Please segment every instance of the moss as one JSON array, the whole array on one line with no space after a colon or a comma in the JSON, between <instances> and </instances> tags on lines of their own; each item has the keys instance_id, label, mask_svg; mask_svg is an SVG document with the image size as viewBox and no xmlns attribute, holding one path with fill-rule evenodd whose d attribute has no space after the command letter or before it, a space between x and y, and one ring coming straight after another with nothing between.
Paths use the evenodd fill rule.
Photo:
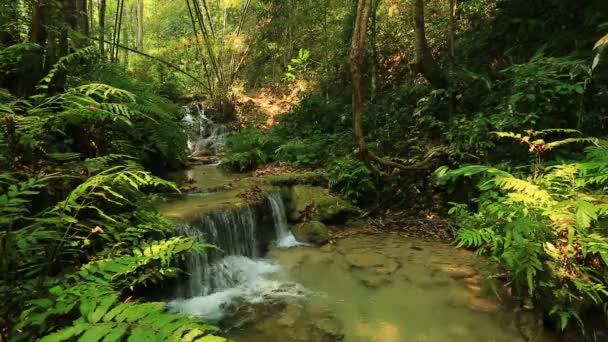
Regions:
<instances>
[{"instance_id":1,"label":"moss","mask_svg":"<svg viewBox=\"0 0 608 342\"><path fill-rule=\"evenodd\" d=\"M359 209L355 206L346 201L331 195L324 188L304 185L297 185L293 187L289 197L289 218L293 221L301 220L307 217L310 219L325 222L332 222L345 221L350 217L358 214Z\"/></svg>"},{"instance_id":2,"label":"moss","mask_svg":"<svg viewBox=\"0 0 608 342\"><path fill-rule=\"evenodd\" d=\"M279 186L290 186L298 184L319 185L323 185L327 183L327 176L324 172L318 171L306 171L304 172L288 172L275 175L266 176L262 177L263 181L267 182L272 185Z\"/></svg>"},{"instance_id":3,"label":"moss","mask_svg":"<svg viewBox=\"0 0 608 342\"><path fill-rule=\"evenodd\" d=\"M297 240L301 242L311 243L319 245L325 244L329 239L329 231L326 225L321 222L317 221L310 221L301 223L293 227L292 231Z\"/></svg>"}]
</instances>

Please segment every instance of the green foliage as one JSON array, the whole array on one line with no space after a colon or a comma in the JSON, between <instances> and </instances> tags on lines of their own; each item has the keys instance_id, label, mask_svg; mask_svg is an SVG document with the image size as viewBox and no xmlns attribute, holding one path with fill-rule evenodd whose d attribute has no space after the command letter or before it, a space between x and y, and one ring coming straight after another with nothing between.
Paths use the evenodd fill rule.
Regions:
<instances>
[{"instance_id":1,"label":"green foliage","mask_svg":"<svg viewBox=\"0 0 608 342\"><path fill-rule=\"evenodd\" d=\"M223 161L230 167L239 171L245 171L260 167L272 161L274 153L280 145L280 142L275 135L268 134L257 128L250 127L245 129L236 135L231 135L228 139L226 146L226 155Z\"/></svg>"},{"instance_id":2,"label":"green foliage","mask_svg":"<svg viewBox=\"0 0 608 342\"><path fill-rule=\"evenodd\" d=\"M70 54L63 56L54 64L45 77L40 80L36 90L43 91L48 90L50 84L54 77L60 73L64 73L68 71L71 64L72 65L77 61L79 61L96 56L97 48L95 45L93 45L77 50Z\"/></svg>"},{"instance_id":3,"label":"green foliage","mask_svg":"<svg viewBox=\"0 0 608 342\"><path fill-rule=\"evenodd\" d=\"M608 187L606 172L608 165L607 141L601 141L586 149L585 160L567 162L547 167L544 173L531 175L514 174L492 167L473 165L450 171L441 168L437 173L444 182L462 177L483 176L480 186L481 194L476 212L470 213L465 205L456 205L449 211L459 222L461 226L456 239L456 246L476 249L479 254L489 254L504 266L512 279L516 293L534 296L545 311L555 317L562 329L566 328L572 317L581 323L581 315L591 308L605 308L608 298L608 267L606 251L608 247L608 237L606 233L608 214L605 192ZM541 142L510 133L500 133L503 137L514 138L538 146ZM540 136L550 131L536 132Z\"/></svg>"},{"instance_id":4,"label":"green foliage","mask_svg":"<svg viewBox=\"0 0 608 342\"><path fill-rule=\"evenodd\" d=\"M328 167L330 178L330 186L335 189L339 190L344 197L357 203L376 191L376 185L374 175L361 161L350 156L346 156L339 159L334 160Z\"/></svg>"},{"instance_id":5,"label":"green foliage","mask_svg":"<svg viewBox=\"0 0 608 342\"><path fill-rule=\"evenodd\" d=\"M15 329L18 341L51 333L45 340L51 341L68 339L73 336L92 334L89 330L113 340L119 340L122 335L134 340L173 339L202 337L215 329L195 322L182 316L165 313L163 303L121 304L118 298L129 290L155 283L167 277L175 277L181 273L174 261L189 252L201 252L210 246L186 237L171 237L174 223L156 213L143 201L143 188L158 187L176 189L174 185L151 175L132 164L113 166L95 174L73 189L64 199L45 209L36 209L34 199L41 195L57 177L30 178L19 174L0 174L0 185L4 194L0 198L2 257L2 290L15 294L5 307L26 306ZM7 327L13 325L7 319L13 312L3 312L2 316ZM66 319L77 314L81 317L68 326ZM80 261L92 260L80 267ZM145 327L148 335L141 335ZM156 328L148 327L154 321ZM57 327L66 327L56 332ZM70 272L76 266L78 271Z\"/></svg>"},{"instance_id":6,"label":"green foliage","mask_svg":"<svg viewBox=\"0 0 608 342\"><path fill-rule=\"evenodd\" d=\"M285 74L285 78L289 81L295 81L299 75L306 73L309 66L310 60L310 51L305 49L301 48L298 53L298 58L291 59L291 63L287 67L287 71Z\"/></svg>"}]
</instances>

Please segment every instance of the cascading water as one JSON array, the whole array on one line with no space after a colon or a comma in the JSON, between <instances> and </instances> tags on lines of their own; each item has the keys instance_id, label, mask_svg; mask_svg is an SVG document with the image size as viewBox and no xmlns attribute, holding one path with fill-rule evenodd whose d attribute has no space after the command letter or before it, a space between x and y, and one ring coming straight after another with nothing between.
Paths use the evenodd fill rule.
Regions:
<instances>
[{"instance_id":1,"label":"cascading water","mask_svg":"<svg viewBox=\"0 0 608 342\"><path fill-rule=\"evenodd\" d=\"M190 106L184 106L184 120L189 127L188 132L188 149L191 156L195 156L199 155L203 156L216 155L222 151L226 143L228 131L224 125L215 123L213 120L206 116L204 106L198 105L193 108Z\"/></svg>"},{"instance_id":2,"label":"cascading water","mask_svg":"<svg viewBox=\"0 0 608 342\"><path fill-rule=\"evenodd\" d=\"M283 201L281 197L280 193L274 193L269 195L268 200L270 204L271 209L275 228L275 233L277 238L275 243L277 247L282 248L288 248L298 246L303 244L298 242L293 235L290 230L287 223L287 218L285 209Z\"/></svg>"},{"instance_id":3,"label":"cascading water","mask_svg":"<svg viewBox=\"0 0 608 342\"><path fill-rule=\"evenodd\" d=\"M259 258L260 247L257 240L263 229L258 222L254 208L247 206L239 209L218 211L204 216L192 223L178 227L177 234L197 237L202 241L215 245L219 250L209 249L202 254L191 254L186 258L186 270L190 275L186 282L179 284L176 290L177 299L170 302L169 307L174 311L199 315L210 321L216 321L222 318L226 307L236 303L240 305L244 303L253 304L274 299L302 296L303 289L295 283L286 283L271 278L281 268L272 261ZM275 245L279 247L289 247L298 245L288 228L285 209L280 193L268 195L267 204L272 214L275 237Z\"/></svg>"},{"instance_id":4,"label":"cascading water","mask_svg":"<svg viewBox=\"0 0 608 342\"><path fill-rule=\"evenodd\" d=\"M177 234L196 237L201 241L217 246L222 251L209 250L201 254L190 254L186 261L186 269L190 275L187 282L179 285L177 289L177 297L186 298L207 295L218 289L223 289L231 283L229 274L225 272L214 272L214 265L222 259L222 255L239 255L249 257L255 257L259 254L256 239L256 222L253 209L248 206L238 211L219 211L203 217L197 222L187 225L182 225L177 228Z\"/></svg>"}]
</instances>

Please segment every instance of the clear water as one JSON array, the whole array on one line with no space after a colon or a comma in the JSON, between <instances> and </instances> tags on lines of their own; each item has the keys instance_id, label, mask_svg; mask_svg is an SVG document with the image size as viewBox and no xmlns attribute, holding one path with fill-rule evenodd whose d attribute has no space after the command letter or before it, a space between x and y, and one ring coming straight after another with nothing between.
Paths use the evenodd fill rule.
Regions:
<instances>
[{"instance_id":1,"label":"clear water","mask_svg":"<svg viewBox=\"0 0 608 342\"><path fill-rule=\"evenodd\" d=\"M225 254L187 259L187 270L192 276L178 289L170 303L171 310L197 315L206 321L220 325L228 335L237 341L252 342L290 342L343 341L349 342L454 341L524 341L517 328L517 321L502 286L486 278L483 269L491 267L471 253L442 243L418 240L394 234L353 236L340 239L337 243L319 248L299 245L289 230L282 201L278 194L270 195L267 199L276 239L271 251L261 259L254 249L259 227L247 205L233 190L224 192L196 194L160 206L160 211L185 223L180 234L194 236L219 245ZM213 167L199 167L191 177L203 187L209 187L223 181L235 181Z\"/></svg>"},{"instance_id":2,"label":"clear water","mask_svg":"<svg viewBox=\"0 0 608 342\"><path fill-rule=\"evenodd\" d=\"M343 340L348 342L455 341L524 341L516 327L515 317L495 295L502 290L484 283L479 259L469 253L441 243L421 241L390 234L382 236L356 236L343 239L334 246L322 248L298 248L272 251L268 256L282 267L273 274L279 281L296 282L309 291L305 298L294 298L272 314L267 314L243 328L231 330L231 336L238 341L338 341L340 337L315 332L314 322L329 318L340 328Z\"/></svg>"}]
</instances>

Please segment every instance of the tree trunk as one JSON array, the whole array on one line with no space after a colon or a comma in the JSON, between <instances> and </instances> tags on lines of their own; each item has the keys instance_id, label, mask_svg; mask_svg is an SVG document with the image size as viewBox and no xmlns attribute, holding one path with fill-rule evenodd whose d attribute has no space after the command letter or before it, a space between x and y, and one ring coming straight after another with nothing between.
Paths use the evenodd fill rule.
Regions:
<instances>
[{"instance_id":1,"label":"tree trunk","mask_svg":"<svg viewBox=\"0 0 608 342\"><path fill-rule=\"evenodd\" d=\"M100 56L102 60L105 60L105 20L106 4L106 0L100 0L99 5L99 29L100 31L99 36L99 40Z\"/></svg>"},{"instance_id":2,"label":"tree trunk","mask_svg":"<svg viewBox=\"0 0 608 342\"><path fill-rule=\"evenodd\" d=\"M430 152L423 160L418 163L410 165L403 164L379 157L369 150L365 141L365 137L362 126L363 103L362 74L361 70L365 59L365 51L369 17L372 9L372 0L359 0L357 5L355 22L353 30L351 52L352 102L353 124L354 133L357 146L356 154L365 164L367 168L373 172L376 177L393 176L403 171L424 169L432 165L434 156L439 152Z\"/></svg>"},{"instance_id":3,"label":"tree trunk","mask_svg":"<svg viewBox=\"0 0 608 342\"><path fill-rule=\"evenodd\" d=\"M30 42L35 43L39 45L44 47L47 38L46 25L46 14L47 10L46 1L48 0L34 0L32 4L32 17L30 29Z\"/></svg>"},{"instance_id":4,"label":"tree trunk","mask_svg":"<svg viewBox=\"0 0 608 342\"><path fill-rule=\"evenodd\" d=\"M455 56L455 42L456 20L456 0L450 0L450 10L449 33L449 47L450 59L452 63Z\"/></svg>"},{"instance_id":5,"label":"tree trunk","mask_svg":"<svg viewBox=\"0 0 608 342\"><path fill-rule=\"evenodd\" d=\"M371 32L370 43L371 53L370 60L371 72L371 99L372 101L376 98L378 81L378 53L376 37L377 37L377 13L380 2L380 0L373 0L372 12L371 17Z\"/></svg>"},{"instance_id":6,"label":"tree trunk","mask_svg":"<svg viewBox=\"0 0 608 342\"><path fill-rule=\"evenodd\" d=\"M86 36L88 37L89 35L89 21L88 4L88 0L78 0L77 6L78 16L78 30Z\"/></svg>"},{"instance_id":7,"label":"tree trunk","mask_svg":"<svg viewBox=\"0 0 608 342\"><path fill-rule=\"evenodd\" d=\"M375 170L371 164L367 146L364 137L362 126L363 98L362 79L362 73L361 71L364 61L368 22L372 7L372 0L359 0L357 5L355 21L353 32L351 50L351 57L352 97L353 127L357 146L357 154L366 164L370 169Z\"/></svg>"},{"instance_id":8,"label":"tree trunk","mask_svg":"<svg viewBox=\"0 0 608 342\"><path fill-rule=\"evenodd\" d=\"M143 52L144 50L144 0L139 0L138 2L137 19L137 47L138 51Z\"/></svg>"},{"instance_id":9,"label":"tree trunk","mask_svg":"<svg viewBox=\"0 0 608 342\"><path fill-rule=\"evenodd\" d=\"M432 85L439 88L446 88L448 84L447 78L433 57L427 42L425 31L424 4L424 0L413 0L413 19L415 35L414 45L415 57L414 63L415 71L419 73Z\"/></svg>"}]
</instances>

